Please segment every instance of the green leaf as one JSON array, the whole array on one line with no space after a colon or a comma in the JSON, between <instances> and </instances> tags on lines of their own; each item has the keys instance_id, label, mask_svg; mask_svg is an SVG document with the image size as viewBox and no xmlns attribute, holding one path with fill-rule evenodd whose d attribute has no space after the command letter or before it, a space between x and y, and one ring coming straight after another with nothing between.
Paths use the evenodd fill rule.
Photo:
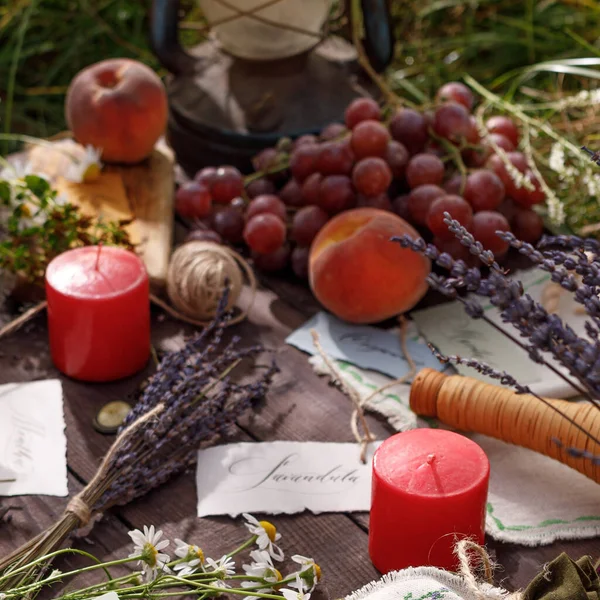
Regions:
<instances>
[{"instance_id":1,"label":"green leaf","mask_svg":"<svg viewBox=\"0 0 600 600\"><path fill-rule=\"evenodd\" d=\"M30 191L37 197L41 199L50 192L50 186L49 182L45 179L36 175L27 175L24 179L25 183Z\"/></svg>"},{"instance_id":2,"label":"green leaf","mask_svg":"<svg viewBox=\"0 0 600 600\"><path fill-rule=\"evenodd\" d=\"M11 193L11 187L7 181L0 181L0 203L6 205L10 205Z\"/></svg>"}]
</instances>

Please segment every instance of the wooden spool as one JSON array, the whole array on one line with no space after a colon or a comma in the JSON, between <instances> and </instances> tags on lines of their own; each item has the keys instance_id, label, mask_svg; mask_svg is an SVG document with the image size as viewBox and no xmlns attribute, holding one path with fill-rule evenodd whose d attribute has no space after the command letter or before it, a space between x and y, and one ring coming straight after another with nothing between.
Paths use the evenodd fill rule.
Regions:
<instances>
[{"instance_id":1,"label":"wooden spool","mask_svg":"<svg viewBox=\"0 0 600 600\"><path fill-rule=\"evenodd\" d=\"M448 376L431 369L423 369L417 375L411 387L410 400L411 409L420 416L435 417L445 424L461 431L481 433L500 440L530 449L555 459L577 470L600 484L600 467L588 458L571 456L566 449L573 448L600 455L600 446L551 407L557 408L594 437L600 440L600 411L590 403L579 403L547 398L550 407L531 395L519 395L508 389L467 377L456 375ZM553 440L560 440L560 445Z\"/></svg>"}]
</instances>

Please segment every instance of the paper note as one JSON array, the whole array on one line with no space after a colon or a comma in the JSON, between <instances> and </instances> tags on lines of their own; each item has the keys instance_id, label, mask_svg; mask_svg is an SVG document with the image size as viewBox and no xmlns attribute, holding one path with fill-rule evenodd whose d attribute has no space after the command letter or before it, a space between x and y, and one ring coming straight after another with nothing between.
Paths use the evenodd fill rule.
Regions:
<instances>
[{"instance_id":1,"label":"paper note","mask_svg":"<svg viewBox=\"0 0 600 600\"><path fill-rule=\"evenodd\" d=\"M478 359L499 370L507 372L523 385L528 385L534 392L547 397L565 398L575 396L577 392L549 369L532 361L526 352L483 320L470 318L465 312L462 304L458 302L451 302L439 306L415 312L412 316L423 336L445 354ZM580 335L585 335L585 315L580 314L570 292L564 292L560 295L556 313ZM514 274L513 278L522 281L526 292L536 301L540 301L545 290L550 283L550 275L540 270L535 269ZM483 298L478 298L488 318L514 336L519 338L519 333L512 325L503 323L498 310ZM457 370L462 374L488 381L492 381L468 367L458 365ZM547 354L548 361L558 367L551 357Z\"/></svg>"},{"instance_id":2,"label":"paper note","mask_svg":"<svg viewBox=\"0 0 600 600\"><path fill-rule=\"evenodd\" d=\"M7 478L15 481L0 481L0 496L10 496L32 494L67 496L67 474L65 424L63 413L62 387L59 380L44 380L31 382L0 385L0 464L13 474Z\"/></svg>"},{"instance_id":3,"label":"paper note","mask_svg":"<svg viewBox=\"0 0 600 600\"><path fill-rule=\"evenodd\" d=\"M279 441L273 442L227 444L199 451L196 476L198 501L197 506L198 516L221 515L235 516L244 512L281 513L290 514L309 510L315 513L330 512L368 511L370 506L371 482L371 460L378 443L370 444L366 465L360 462L360 446L354 443L302 442Z\"/></svg>"},{"instance_id":4,"label":"paper note","mask_svg":"<svg viewBox=\"0 0 600 600\"><path fill-rule=\"evenodd\" d=\"M286 338L286 342L313 356L316 352L309 329L315 329L319 334L321 344L326 353L333 358L351 363L361 367L378 371L398 379L410 370L401 347L399 333L369 326L348 324L325 312L320 312ZM443 370L444 366L439 363L425 343L412 336L407 336L407 349L419 370L425 367Z\"/></svg>"}]
</instances>

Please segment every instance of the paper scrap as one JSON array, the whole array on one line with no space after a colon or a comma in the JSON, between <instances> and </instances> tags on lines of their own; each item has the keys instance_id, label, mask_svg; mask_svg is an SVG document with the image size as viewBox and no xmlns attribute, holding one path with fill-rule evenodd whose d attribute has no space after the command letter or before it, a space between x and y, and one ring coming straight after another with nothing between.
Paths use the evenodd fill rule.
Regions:
<instances>
[{"instance_id":1,"label":"paper scrap","mask_svg":"<svg viewBox=\"0 0 600 600\"><path fill-rule=\"evenodd\" d=\"M10 496L32 494L63 496L68 495L67 474L65 424L63 410L62 386L59 380L44 380L24 383L16 383L0 385L0 464L12 471L15 481L0 481L0 496Z\"/></svg>"},{"instance_id":2,"label":"paper scrap","mask_svg":"<svg viewBox=\"0 0 600 600\"><path fill-rule=\"evenodd\" d=\"M380 442L370 444L366 464L360 463L360 446L355 443L306 442L279 441L273 442L228 444L199 450L196 474L198 516L229 515L233 517L245 512L254 512L276 514L280 513L289 514L310 510L314 513L333 512L368 511L370 507L371 485L371 462L373 454Z\"/></svg>"},{"instance_id":3,"label":"paper scrap","mask_svg":"<svg viewBox=\"0 0 600 600\"><path fill-rule=\"evenodd\" d=\"M557 375L547 368L532 361L526 352L483 320L470 318L465 312L462 304L458 302L451 302L412 313L413 318L423 336L445 354L478 359L501 371L506 371L520 383L528 386L537 394L548 397L567 398L577 395L577 391L567 384ZM578 335L586 336L585 329L586 315L579 314L571 293L565 292L560 297L556 313L573 328ZM550 275L538 269L516 273L512 277L523 282L525 291L536 301L540 301L546 287L551 281ZM509 324L503 323L498 310L483 298L478 298L488 318L518 338L519 332ZM497 383L468 367L460 365L456 367L459 373L493 383ZM548 360L566 375L569 373L547 356Z\"/></svg>"},{"instance_id":4,"label":"paper scrap","mask_svg":"<svg viewBox=\"0 0 600 600\"><path fill-rule=\"evenodd\" d=\"M286 338L286 342L313 356L316 352L309 329L315 329L319 334L321 344L325 352L334 359L345 361L361 367L378 371L395 378L403 377L410 369L401 347L399 333L364 325L348 324L325 312L321 311ZM427 367L439 370L446 368L432 354L427 345L414 336L407 336L407 349L416 364L417 370Z\"/></svg>"}]
</instances>

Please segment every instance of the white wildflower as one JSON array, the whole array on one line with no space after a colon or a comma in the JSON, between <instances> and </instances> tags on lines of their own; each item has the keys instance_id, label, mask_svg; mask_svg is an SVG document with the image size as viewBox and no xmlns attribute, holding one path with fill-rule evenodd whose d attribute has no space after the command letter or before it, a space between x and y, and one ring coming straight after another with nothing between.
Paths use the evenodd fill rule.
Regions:
<instances>
[{"instance_id":1,"label":"white wildflower","mask_svg":"<svg viewBox=\"0 0 600 600\"><path fill-rule=\"evenodd\" d=\"M138 564L142 564L142 570L146 581L153 581L156 577L159 570L164 570L170 559L168 555L159 551L169 545L169 540L160 540L163 534L162 530L156 531L152 524L150 527L144 526L143 531L137 530L133 530L128 533L134 543L134 551L128 556L133 557L140 557Z\"/></svg>"},{"instance_id":2,"label":"white wildflower","mask_svg":"<svg viewBox=\"0 0 600 600\"><path fill-rule=\"evenodd\" d=\"M44 179L48 178L43 174L34 172L30 161L17 159L10 163L10 165L4 167L0 172L0 180L4 180L13 183L21 182L27 175L35 175Z\"/></svg>"},{"instance_id":3,"label":"white wildflower","mask_svg":"<svg viewBox=\"0 0 600 600\"><path fill-rule=\"evenodd\" d=\"M211 586L214 587L225 589L231 588L231 586L224 581L222 580L218 580L210 583Z\"/></svg>"},{"instance_id":4,"label":"white wildflower","mask_svg":"<svg viewBox=\"0 0 600 600\"><path fill-rule=\"evenodd\" d=\"M253 561L250 565L245 564L242 567L248 577L259 578L263 581L243 581L240 587L247 588L255 588L251 591L262 593L267 593L273 591L273 585L265 587L260 587L262 582L275 584L282 580L282 575L274 566L270 554L264 550L255 550L249 553Z\"/></svg>"},{"instance_id":5,"label":"white wildflower","mask_svg":"<svg viewBox=\"0 0 600 600\"><path fill-rule=\"evenodd\" d=\"M192 573L202 568L204 561L204 553L198 546L188 543L176 538L175 542L177 546L175 550L175 555L184 560L174 565L173 570L178 571L180 576L184 576Z\"/></svg>"},{"instance_id":6,"label":"white wildflower","mask_svg":"<svg viewBox=\"0 0 600 600\"><path fill-rule=\"evenodd\" d=\"M278 533L274 525L267 521L259 521L253 516L245 512L243 515L247 522L245 525L250 532L257 537L256 543L260 550L266 550L273 559L280 561L284 560L284 552L273 543L281 539L281 533Z\"/></svg>"},{"instance_id":7,"label":"white wildflower","mask_svg":"<svg viewBox=\"0 0 600 600\"><path fill-rule=\"evenodd\" d=\"M77 160L74 159L67 171L64 178L77 183L85 183L92 182L98 179L102 168L102 164L100 160L101 150L97 149L90 145L86 146L84 157Z\"/></svg>"},{"instance_id":8,"label":"white wildflower","mask_svg":"<svg viewBox=\"0 0 600 600\"><path fill-rule=\"evenodd\" d=\"M297 574L303 586L303 589L308 589L308 591L312 591L316 586L321 577L321 569L314 559L300 555L292 555L291 560L302 566ZM289 584L290 589L291 588L297 587L298 578L297 582Z\"/></svg>"},{"instance_id":9,"label":"white wildflower","mask_svg":"<svg viewBox=\"0 0 600 600\"><path fill-rule=\"evenodd\" d=\"M206 565L213 570L209 572L219 577L224 578L231 576L235 574L235 561L230 557L224 554L217 562L211 558L206 558Z\"/></svg>"},{"instance_id":10,"label":"white wildflower","mask_svg":"<svg viewBox=\"0 0 600 600\"><path fill-rule=\"evenodd\" d=\"M294 585L295 589L290 589L284 588L280 590L285 599L286 600L310 600L311 593L306 591L303 581L297 573L296 577L296 581Z\"/></svg>"}]
</instances>

